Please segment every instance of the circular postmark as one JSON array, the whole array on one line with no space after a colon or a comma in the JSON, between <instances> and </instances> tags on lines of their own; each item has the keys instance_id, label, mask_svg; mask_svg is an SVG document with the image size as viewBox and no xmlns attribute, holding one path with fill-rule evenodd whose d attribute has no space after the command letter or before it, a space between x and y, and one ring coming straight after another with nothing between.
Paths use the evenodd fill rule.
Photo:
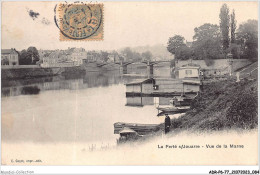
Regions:
<instances>
[{"instance_id":1,"label":"circular postmark","mask_svg":"<svg viewBox=\"0 0 260 175\"><path fill-rule=\"evenodd\" d=\"M54 15L55 22L61 33L66 37L70 39L79 40L88 38L96 34L102 24L102 5L100 4L59 4L59 5L55 7L55 16ZM57 11L58 13L59 18L56 17Z\"/></svg>"}]
</instances>

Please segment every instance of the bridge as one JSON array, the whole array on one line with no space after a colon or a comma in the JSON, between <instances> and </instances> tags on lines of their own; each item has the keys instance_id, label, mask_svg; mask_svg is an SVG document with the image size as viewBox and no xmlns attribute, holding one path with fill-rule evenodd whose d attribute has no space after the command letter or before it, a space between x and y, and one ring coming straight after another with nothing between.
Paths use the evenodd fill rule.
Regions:
<instances>
[{"instance_id":1,"label":"bridge","mask_svg":"<svg viewBox=\"0 0 260 175\"><path fill-rule=\"evenodd\" d=\"M122 72L122 74L127 74L127 66L134 63L136 64L140 63L139 64L143 63L141 64L146 64L147 68L147 73L149 76L153 76L154 72L153 68L154 66L155 65L161 63L167 62L170 63L170 61L143 61L141 62L121 62L120 65L120 72ZM114 63L117 64L119 63Z\"/></svg>"},{"instance_id":2,"label":"bridge","mask_svg":"<svg viewBox=\"0 0 260 175\"><path fill-rule=\"evenodd\" d=\"M96 64L98 68L102 68L103 66L112 65L119 65L120 67L120 73L123 74L127 74L127 66L133 64L145 64L147 67L147 74L151 76L153 76L153 71L154 73L153 69L154 65L162 63L170 63L170 61L142 61L138 62L128 61L122 61L120 62L93 62L91 63L96 63Z\"/></svg>"},{"instance_id":3,"label":"bridge","mask_svg":"<svg viewBox=\"0 0 260 175\"><path fill-rule=\"evenodd\" d=\"M147 71L148 75L153 75L153 67L154 65L167 62L168 63L170 63L170 61L149 61L133 62L127 62L127 61L125 62L121 61L122 62L105 63L97 63L98 68L99 67L101 67L111 64L115 64L120 65L120 72L123 74L127 74L127 66L131 64L146 64L147 68Z\"/></svg>"}]
</instances>

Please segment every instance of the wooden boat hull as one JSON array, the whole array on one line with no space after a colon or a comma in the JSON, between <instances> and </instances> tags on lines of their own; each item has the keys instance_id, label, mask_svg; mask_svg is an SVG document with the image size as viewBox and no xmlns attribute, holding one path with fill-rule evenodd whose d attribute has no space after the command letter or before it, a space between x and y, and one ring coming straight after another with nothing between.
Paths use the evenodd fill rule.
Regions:
<instances>
[{"instance_id":1,"label":"wooden boat hull","mask_svg":"<svg viewBox=\"0 0 260 175\"><path fill-rule=\"evenodd\" d=\"M114 134L119 134L120 131L125 127L127 127L135 131L140 135L145 135L155 132L159 131L161 129L159 124L145 124L129 123L125 123L117 122L119 123L114 123Z\"/></svg>"},{"instance_id":2,"label":"wooden boat hull","mask_svg":"<svg viewBox=\"0 0 260 175\"><path fill-rule=\"evenodd\" d=\"M174 107L158 107L157 109L165 113L170 112L179 113L183 113L189 110L189 107L180 108L176 107L172 106Z\"/></svg>"}]
</instances>

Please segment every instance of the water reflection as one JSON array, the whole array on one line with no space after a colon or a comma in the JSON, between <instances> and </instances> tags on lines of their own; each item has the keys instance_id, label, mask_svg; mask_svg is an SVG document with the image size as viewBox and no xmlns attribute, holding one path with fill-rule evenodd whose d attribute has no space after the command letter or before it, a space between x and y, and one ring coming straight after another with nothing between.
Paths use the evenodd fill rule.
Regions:
<instances>
[{"instance_id":1,"label":"water reflection","mask_svg":"<svg viewBox=\"0 0 260 175\"><path fill-rule=\"evenodd\" d=\"M57 90L66 89L73 90L91 88L100 87L104 87L119 84L123 84L134 80L138 77L134 76L126 76L120 75L118 71L108 71L106 72L88 72L81 77L75 77L71 76L69 77L61 76L47 77L31 79L9 80L2 80L2 92L1 90L2 97L15 96L26 94L30 94L27 89L33 87L36 89L40 89L38 93L50 90ZM32 94L36 94L32 90Z\"/></svg>"},{"instance_id":2,"label":"water reflection","mask_svg":"<svg viewBox=\"0 0 260 175\"><path fill-rule=\"evenodd\" d=\"M2 97L13 96L15 96L27 94L37 94L44 91L53 90L58 90L65 89L74 90L87 88L103 86L108 86L109 84L108 75L106 78L104 75L100 75L96 73L97 74L85 75L84 77L80 78L70 78L62 76L48 77L33 79L11 80L12 81L2 80Z\"/></svg>"},{"instance_id":3,"label":"water reflection","mask_svg":"<svg viewBox=\"0 0 260 175\"><path fill-rule=\"evenodd\" d=\"M40 90L38 87L39 86L26 86L28 87L23 87L21 91L21 94L28 95L30 95L39 94Z\"/></svg>"},{"instance_id":4,"label":"water reflection","mask_svg":"<svg viewBox=\"0 0 260 175\"><path fill-rule=\"evenodd\" d=\"M107 71L105 72L88 72L81 77L67 77L61 76L32 79L27 79L11 81L2 81L2 89L1 93L3 98L1 99L2 105L2 140L16 142L22 141L43 142L87 142L91 143L111 141L115 142L117 135L113 135L113 124L117 122L157 124L163 122L157 116L158 112L156 108L153 104L170 102L167 98L142 97L137 100L142 102L143 108L132 108L125 105L132 100L134 104L134 99L126 98L126 91L125 84L137 79L137 76L121 76L118 71Z\"/></svg>"}]
</instances>

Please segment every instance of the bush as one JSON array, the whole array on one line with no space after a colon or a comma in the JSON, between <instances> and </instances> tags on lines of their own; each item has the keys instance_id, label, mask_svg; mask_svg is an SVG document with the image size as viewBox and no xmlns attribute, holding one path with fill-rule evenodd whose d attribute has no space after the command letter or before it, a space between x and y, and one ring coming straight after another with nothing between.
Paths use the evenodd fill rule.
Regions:
<instances>
[{"instance_id":1,"label":"bush","mask_svg":"<svg viewBox=\"0 0 260 175\"><path fill-rule=\"evenodd\" d=\"M231 105L227 112L227 119L228 123L226 123L230 126L235 126L239 128L247 129L251 129L256 127L258 118L257 111L258 104L257 103L257 96L256 94L248 93L244 93L246 94L242 94L235 99Z\"/></svg>"}]
</instances>

